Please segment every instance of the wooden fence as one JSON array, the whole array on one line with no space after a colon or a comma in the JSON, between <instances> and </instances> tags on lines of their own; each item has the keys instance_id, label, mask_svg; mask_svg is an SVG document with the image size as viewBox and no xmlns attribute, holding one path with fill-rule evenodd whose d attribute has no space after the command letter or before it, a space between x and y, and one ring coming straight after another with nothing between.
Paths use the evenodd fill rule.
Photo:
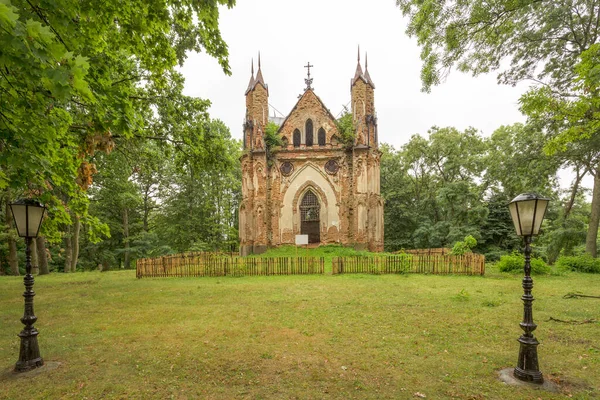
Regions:
<instances>
[{"instance_id":1,"label":"wooden fence","mask_svg":"<svg viewBox=\"0 0 600 400\"><path fill-rule=\"evenodd\" d=\"M397 254L402 254L402 253L418 255L430 255L434 254L441 255L448 255L451 253L452 249L448 248L428 248L426 249L413 249L401 250L394 253Z\"/></svg>"},{"instance_id":2,"label":"wooden fence","mask_svg":"<svg viewBox=\"0 0 600 400\"><path fill-rule=\"evenodd\" d=\"M286 275L324 274L324 257L276 257L268 258L232 256L215 253L189 253L152 258L137 259L137 278L148 277L178 277L229 276L253 276Z\"/></svg>"},{"instance_id":3,"label":"wooden fence","mask_svg":"<svg viewBox=\"0 0 600 400\"><path fill-rule=\"evenodd\" d=\"M358 273L385 274L396 273L418 273L441 274L484 275L485 271L485 256L479 254L469 253L464 255L458 256L435 254L405 254L374 256L358 256L334 257L332 261L332 274Z\"/></svg>"}]
</instances>

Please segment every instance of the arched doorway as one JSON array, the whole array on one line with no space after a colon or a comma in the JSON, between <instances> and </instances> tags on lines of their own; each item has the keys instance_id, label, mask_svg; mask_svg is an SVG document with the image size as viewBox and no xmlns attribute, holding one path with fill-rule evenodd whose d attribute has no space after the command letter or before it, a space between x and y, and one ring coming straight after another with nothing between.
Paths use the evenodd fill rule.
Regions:
<instances>
[{"instance_id":1,"label":"arched doorway","mask_svg":"<svg viewBox=\"0 0 600 400\"><path fill-rule=\"evenodd\" d=\"M318 198L312 190L308 190L303 197L300 205L301 227L301 234L304 234L308 235L308 243L320 243L320 206Z\"/></svg>"}]
</instances>

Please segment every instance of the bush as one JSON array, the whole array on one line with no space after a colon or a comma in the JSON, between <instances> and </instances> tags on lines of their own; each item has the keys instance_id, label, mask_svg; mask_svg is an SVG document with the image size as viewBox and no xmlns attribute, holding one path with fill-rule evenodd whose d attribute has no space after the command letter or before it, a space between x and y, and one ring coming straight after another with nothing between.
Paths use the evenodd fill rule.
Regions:
<instances>
[{"instance_id":1,"label":"bush","mask_svg":"<svg viewBox=\"0 0 600 400\"><path fill-rule=\"evenodd\" d=\"M474 248L477 244L477 240L471 235L469 235L465 237L463 241L459 241L455 243L451 252L452 255L463 255L468 252L471 252L472 248Z\"/></svg>"},{"instance_id":2,"label":"bush","mask_svg":"<svg viewBox=\"0 0 600 400\"><path fill-rule=\"evenodd\" d=\"M573 271L591 273L600 273L600 259L594 259L590 254L586 254L579 256L561 256L557 261L557 266L561 269L569 270Z\"/></svg>"},{"instance_id":3,"label":"bush","mask_svg":"<svg viewBox=\"0 0 600 400\"><path fill-rule=\"evenodd\" d=\"M501 256L499 261L497 265L500 272L522 272L524 268L524 256L520 254L514 254ZM550 267L542 259L536 258L531 258L531 273L535 275L542 274L549 274L551 271Z\"/></svg>"},{"instance_id":4,"label":"bush","mask_svg":"<svg viewBox=\"0 0 600 400\"><path fill-rule=\"evenodd\" d=\"M494 262L499 261L501 257L507 255L507 252L502 250L496 249L488 251L489 252L484 253L486 262Z\"/></svg>"}]
</instances>

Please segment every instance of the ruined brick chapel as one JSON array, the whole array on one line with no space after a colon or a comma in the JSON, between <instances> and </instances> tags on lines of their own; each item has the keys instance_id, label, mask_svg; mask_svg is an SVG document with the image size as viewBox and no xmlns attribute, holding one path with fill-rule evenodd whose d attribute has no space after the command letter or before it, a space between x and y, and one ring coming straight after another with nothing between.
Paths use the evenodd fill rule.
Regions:
<instances>
[{"instance_id":1,"label":"ruined brick chapel","mask_svg":"<svg viewBox=\"0 0 600 400\"><path fill-rule=\"evenodd\" d=\"M359 56L354 76L350 80L351 106L354 134L353 143L344 142L336 124L336 119L313 90L309 62L306 87L291 111L281 123L277 133L283 145L267 149L264 136L265 128L270 120L269 111L269 88L263 76L259 59L256 77L253 70L246 92L246 110L243 141L244 149L241 159L242 175L242 198L239 214L240 253L244 255L263 253L267 248L287 244L295 244L295 235L306 234L310 244L340 244L373 251L383 251L383 201L380 195L380 152L378 148L377 119L374 104L374 84L369 74L366 57L363 73Z\"/></svg>"}]
</instances>

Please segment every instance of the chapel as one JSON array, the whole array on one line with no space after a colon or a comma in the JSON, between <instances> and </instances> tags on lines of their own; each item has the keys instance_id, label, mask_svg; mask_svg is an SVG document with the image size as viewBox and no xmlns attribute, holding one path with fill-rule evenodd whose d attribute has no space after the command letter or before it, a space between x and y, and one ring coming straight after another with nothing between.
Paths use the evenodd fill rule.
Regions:
<instances>
[{"instance_id":1,"label":"chapel","mask_svg":"<svg viewBox=\"0 0 600 400\"><path fill-rule=\"evenodd\" d=\"M336 119L313 90L309 63L306 87L291 111L284 119L269 116L269 88L263 76L259 57L256 77L253 67L249 84L245 92L246 102L243 143L244 149L241 159L242 177L242 199L239 211L240 252L242 256L262 253L268 248L286 244L294 244L296 235L308 235L309 244L340 244L373 251L382 251L384 234L383 215L383 201L380 195L380 152L378 148L377 118L374 103L374 84L369 74L366 56L364 72L359 55L355 72L350 81L351 107L354 137L342 136L337 127ZM270 146L265 141L265 128L271 119L280 125L277 134L281 140L281 146Z\"/></svg>"}]
</instances>

